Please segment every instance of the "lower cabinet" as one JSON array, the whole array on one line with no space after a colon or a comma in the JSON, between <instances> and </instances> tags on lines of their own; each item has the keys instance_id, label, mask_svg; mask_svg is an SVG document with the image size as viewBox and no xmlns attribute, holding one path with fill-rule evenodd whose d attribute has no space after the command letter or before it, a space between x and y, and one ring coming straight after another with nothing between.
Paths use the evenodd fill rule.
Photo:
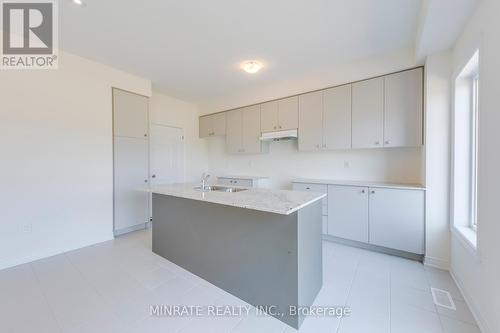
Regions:
<instances>
[{"instance_id":1,"label":"lower cabinet","mask_svg":"<svg viewBox=\"0 0 500 333\"><path fill-rule=\"evenodd\" d=\"M370 193L369 218L370 224L369 240L370 244L381 246L417 254L424 254L424 191L416 190L377 188L371 188Z\"/></svg>"},{"instance_id":2,"label":"lower cabinet","mask_svg":"<svg viewBox=\"0 0 500 333\"><path fill-rule=\"evenodd\" d=\"M333 236L367 243L369 240L369 199L368 189L367 187L328 185L328 207L329 211L328 220L328 234Z\"/></svg>"},{"instance_id":3,"label":"lower cabinet","mask_svg":"<svg viewBox=\"0 0 500 333\"><path fill-rule=\"evenodd\" d=\"M421 255L425 252L424 234L425 230L425 190L416 188L380 187L373 187L358 185L343 185L294 182L293 189L298 190L320 192L327 192L327 197L323 204L323 233L336 237Z\"/></svg>"}]
</instances>

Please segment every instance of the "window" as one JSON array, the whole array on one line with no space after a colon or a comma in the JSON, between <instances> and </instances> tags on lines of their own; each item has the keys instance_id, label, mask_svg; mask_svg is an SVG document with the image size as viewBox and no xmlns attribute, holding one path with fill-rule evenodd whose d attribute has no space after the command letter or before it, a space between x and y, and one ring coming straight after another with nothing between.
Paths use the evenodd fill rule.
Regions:
<instances>
[{"instance_id":1,"label":"window","mask_svg":"<svg viewBox=\"0 0 500 333\"><path fill-rule=\"evenodd\" d=\"M453 223L455 230L460 232L469 243L476 244L476 231L478 227L478 157L480 102L479 52L477 50L457 76L455 82L454 120L453 149Z\"/></svg>"},{"instance_id":2,"label":"window","mask_svg":"<svg viewBox=\"0 0 500 333\"><path fill-rule=\"evenodd\" d=\"M472 229L477 230L477 191L478 169L478 141L479 107L479 75L477 74L472 79L471 88L472 88L471 123L471 168L470 166L471 173L470 177L471 181L471 203L470 201L471 212L470 225Z\"/></svg>"}]
</instances>

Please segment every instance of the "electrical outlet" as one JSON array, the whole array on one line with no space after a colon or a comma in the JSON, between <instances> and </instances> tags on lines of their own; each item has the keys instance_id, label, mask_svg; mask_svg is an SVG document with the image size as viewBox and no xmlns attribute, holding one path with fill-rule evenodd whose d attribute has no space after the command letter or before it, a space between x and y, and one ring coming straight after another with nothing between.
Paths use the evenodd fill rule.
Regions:
<instances>
[{"instance_id":1,"label":"electrical outlet","mask_svg":"<svg viewBox=\"0 0 500 333\"><path fill-rule=\"evenodd\" d=\"M25 233L31 233L32 231L32 224L30 223L24 223L26 224L22 224L21 229L22 232Z\"/></svg>"}]
</instances>

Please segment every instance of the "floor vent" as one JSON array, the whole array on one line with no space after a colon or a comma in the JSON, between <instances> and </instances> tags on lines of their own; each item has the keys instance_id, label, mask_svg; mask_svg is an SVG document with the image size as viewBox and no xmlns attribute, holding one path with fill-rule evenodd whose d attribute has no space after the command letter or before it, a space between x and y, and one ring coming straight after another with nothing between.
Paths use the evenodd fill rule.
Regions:
<instances>
[{"instance_id":1,"label":"floor vent","mask_svg":"<svg viewBox=\"0 0 500 333\"><path fill-rule=\"evenodd\" d=\"M447 291L435 288L431 288L431 290L433 298L434 303L439 306L453 310L456 310L456 307L454 303L450 293Z\"/></svg>"}]
</instances>

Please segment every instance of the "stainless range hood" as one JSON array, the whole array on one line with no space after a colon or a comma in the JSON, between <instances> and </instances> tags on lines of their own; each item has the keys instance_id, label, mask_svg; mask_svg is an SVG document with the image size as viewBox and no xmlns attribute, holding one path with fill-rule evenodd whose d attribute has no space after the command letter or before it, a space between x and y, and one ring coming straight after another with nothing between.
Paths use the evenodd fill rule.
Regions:
<instances>
[{"instance_id":1,"label":"stainless range hood","mask_svg":"<svg viewBox=\"0 0 500 333\"><path fill-rule=\"evenodd\" d=\"M286 130L282 131L268 132L262 133L261 137L260 138L261 141L279 141L284 140L297 139L298 137L298 133L297 129L293 129L295 130Z\"/></svg>"}]
</instances>

